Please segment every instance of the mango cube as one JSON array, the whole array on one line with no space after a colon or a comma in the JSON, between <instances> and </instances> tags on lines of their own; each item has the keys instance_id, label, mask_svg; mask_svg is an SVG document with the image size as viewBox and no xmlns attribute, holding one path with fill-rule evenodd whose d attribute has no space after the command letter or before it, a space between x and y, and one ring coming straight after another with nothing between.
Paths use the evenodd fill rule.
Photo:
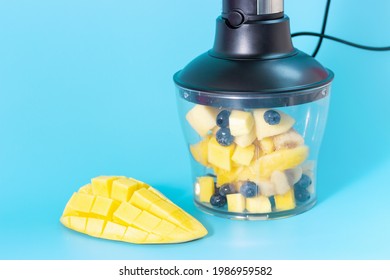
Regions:
<instances>
[{"instance_id":1,"label":"mango cube","mask_svg":"<svg viewBox=\"0 0 390 280\"><path fill-rule=\"evenodd\" d=\"M81 232L85 232L85 228L87 223L87 218L85 217L79 217L71 216L69 220L70 224L70 228L71 227L75 230Z\"/></svg>"},{"instance_id":2,"label":"mango cube","mask_svg":"<svg viewBox=\"0 0 390 280\"><path fill-rule=\"evenodd\" d=\"M121 178L116 180L112 182L111 198L112 198L119 201L125 201L125 202L129 201L133 193L140 188L138 182L132 179L128 178Z\"/></svg>"},{"instance_id":3,"label":"mango cube","mask_svg":"<svg viewBox=\"0 0 390 280\"><path fill-rule=\"evenodd\" d=\"M101 219L93 218L88 218L86 226L85 233L87 233L89 235L97 237L100 237L103 231L106 221Z\"/></svg>"},{"instance_id":4,"label":"mango cube","mask_svg":"<svg viewBox=\"0 0 390 280\"><path fill-rule=\"evenodd\" d=\"M126 231L123 237L123 241L134 243L143 243L146 239L149 233L134 227L129 226Z\"/></svg>"},{"instance_id":5,"label":"mango cube","mask_svg":"<svg viewBox=\"0 0 390 280\"><path fill-rule=\"evenodd\" d=\"M210 199L211 197L214 193L214 181L213 177L206 176L204 177L199 177L198 179L199 189L200 187L199 200L202 202L210 202Z\"/></svg>"},{"instance_id":6,"label":"mango cube","mask_svg":"<svg viewBox=\"0 0 390 280\"><path fill-rule=\"evenodd\" d=\"M204 166L208 167L208 145L209 137L206 137L196 144L190 145L190 151L194 159L198 162Z\"/></svg>"},{"instance_id":7,"label":"mango cube","mask_svg":"<svg viewBox=\"0 0 390 280\"><path fill-rule=\"evenodd\" d=\"M260 196L250 198L246 198L246 208L248 212L255 213L267 213L272 212L272 207L269 199L267 198L269 197L263 196L262 195Z\"/></svg>"},{"instance_id":8,"label":"mango cube","mask_svg":"<svg viewBox=\"0 0 390 280\"><path fill-rule=\"evenodd\" d=\"M148 211L158 217L163 218L169 216L169 215L179 209L178 208L178 207L169 202L164 200L154 202L149 208Z\"/></svg>"},{"instance_id":9,"label":"mango cube","mask_svg":"<svg viewBox=\"0 0 390 280\"><path fill-rule=\"evenodd\" d=\"M97 196L92 207L90 213L98 215L96 216L107 217L111 217L114 211L116 210L117 206L115 201L109 198L98 196Z\"/></svg>"},{"instance_id":10,"label":"mango cube","mask_svg":"<svg viewBox=\"0 0 390 280\"><path fill-rule=\"evenodd\" d=\"M150 206L161 199L159 196L151 192L144 188L135 191L130 200L130 203L137 207L141 209L149 209Z\"/></svg>"},{"instance_id":11,"label":"mango cube","mask_svg":"<svg viewBox=\"0 0 390 280\"><path fill-rule=\"evenodd\" d=\"M125 225L129 225L133 224L134 220L142 213L142 210L126 202L122 202L118 208L114 213L113 215L113 219L114 221Z\"/></svg>"},{"instance_id":12,"label":"mango cube","mask_svg":"<svg viewBox=\"0 0 390 280\"><path fill-rule=\"evenodd\" d=\"M233 136L238 136L245 135L249 134L254 126L254 120L251 112L240 111L238 110L233 110L230 115L229 118L229 125L230 131Z\"/></svg>"},{"instance_id":13,"label":"mango cube","mask_svg":"<svg viewBox=\"0 0 390 280\"><path fill-rule=\"evenodd\" d=\"M201 105L196 105L187 113L186 118L189 123L196 132L202 137L206 136L210 130L214 128L215 125L216 127L216 118L219 112L219 110L215 108L207 106Z\"/></svg>"},{"instance_id":14,"label":"mango cube","mask_svg":"<svg viewBox=\"0 0 390 280\"><path fill-rule=\"evenodd\" d=\"M161 236L166 236L170 234L176 227L177 226L172 223L164 220L162 220L152 231L157 234Z\"/></svg>"},{"instance_id":15,"label":"mango cube","mask_svg":"<svg viewBox=\"0 0 390 280\"><path fill-rule=\"evenodd\" d=\"M146 211L142 211L142 213L136 217L136 218L133 222L134 226L148 232L151 232L162 220L159 218Z\"/></svg>"},{"instance_id":16,"label":"mango cube","mask_svg":"<svg viewBox=\"0 0 390 280\"><path fill-rule=\"evenodd\" d=\"M245 210L246 206L246 200L244 196L243 197L240 193L236 193L234 194L230 194L226 195L228 208L228 211L233 212L242 212Z\"/></svg>"},{"instance_id":17,"label":"mango cube","mask_svg":"<svg viewBox=\"0 0 390 280\"><path fill-rule=\"evenodd\" d=\"M290 189L288 192L282 195L276 195L274 196L275 202L275 207L277 211L291 210L291 209L295 208L295 200L294 193L293 189Z\"/></svg>"},{"instance_id":18,"label":"mango cube","mask_svg":"<svg viewBox=\"0 0 390 280\"><path fill-rule=\"evenodd\" d=\"M71 210L83 213L89 213L91 209L95 199L95 196L83 193L74 193L68 203L66 208L70 208Z\"/></svg>"},{"instance_id":19,"label":"mango cube","mask_svg":"<svg viewBox=\"0 0 390 280\"><path fill-rule=\"evenodd\" d=\"M92 189L93 194L108 197L110 197L112 184L114 180L118 179L118 177L116 176L101 176L91 179Z\"/></svg>"},{"instance_id":20,"label":"mango cube","mask_svg":"<svg viewBox=\"0 0 390 280\"><path fill-rule=\"evenodd\" d=\"M101 235L101 237L108 239L115 240L121 240L125 233L127 229L127 227L122 225L117 224L110 221L108 221Z\"/></svg>"},{"instance_id":21,"label":"mango cube","mask_svg":"<svg viewBox=\"0 0 390 280\"><path fill-rule=\"evenodd\" d=\"M232 160L236 163L240 165L249 166L254 156L255 149L255 145L251 145L244 148L237 146L232 156Z\"/></svg>"},{"instance_id":22,"label":"mango cube","mask_svg":"<svg viewBox=\"0 0 390 280\"><path fill-rule=\"evenodd\" d=\"M208 143L208 162L213 165L217 167L225 170L230 171L232 167L231 158L235 148L235 144L233 144L229 146L222 146L217 142L216 138L212 137Z\"/></svg>"}]
</instances>

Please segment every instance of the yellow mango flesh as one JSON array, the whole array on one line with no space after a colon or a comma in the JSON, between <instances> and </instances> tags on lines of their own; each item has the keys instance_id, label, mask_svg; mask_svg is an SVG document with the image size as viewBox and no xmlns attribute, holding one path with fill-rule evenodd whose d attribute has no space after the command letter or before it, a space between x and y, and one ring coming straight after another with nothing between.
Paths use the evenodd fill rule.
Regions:
<instances>
[{"instance_id":1,"label":"yellow mango flesh","mask_svg":"<svg viewBox=\"0 0 390 280\"><path fill-rule=\"evenodd\" d=\"M213 177L203 176L205 177L200 177L198 178L199 190L199 200L202 202L210 202L210 199L211 197L214 193L214 181Z\"/></svg>"},{"instance_id":2,"label":"yellow mango flesh","mask_svg":"<svg viewBox=\"0 0 390 280\"><path fill-rule=\"evenodd\" d=\"M231 157L233 154L235 148L235 144L226 147L221 145L217 142L216 138L213 137L209 140L208 145L208 162L214 166L221 169L228 171L232 170L232 164Z\"/></svg>"},{"instance_id":3,"label":"yellow mango flesh","mask_svg":"<svg viewBox=\"0 0 390 280\"><path fill-rule=\"evenodd\" d=\"M237 146L232 156L232 160L239 165L248 166L249 166L254 156L255 150L255 146L253 145L251 145L244 148L239 146Z\"/></svg>"},{"instance_id":4,"label":"yellow mango flesh","mask_svg":"<svg viewBox=\"0 0 390 280\"><path fill-rule=\"evenodd\" d=\"M269 178L273 171L277 170L281 171L293 168L304 162L308 156L309 150L307 146L300 146L293 149L280 150L263 156L258 159L257 164L258 171L259 176L265 178Z\"/></svg>"},{"instance_id":5,"label":"yellow mango flesh","mask_svg":"<svg viewBox=\"0 0 390 280\"><path fill-rule=\"evenodd\" d=\"M204 139L197 143L192 145L190 145L190 151L194 159L201 164L206 167L209 165L208 162L208 145L209 137L205 137Z\"/></svg>"},{"instance_id":6,"label":"yellow mango flesh","mask_svg":"<svg viewBox=\"0 0 390 280\"><path fill-rule=\"evenodd\" d=\"M65 208L60 220L63 225L76 231L96 237L139 244L158 243L179 243L194 240L205 236L207 231L200 222L173 203L157 190L140 181L122 177L102 176L92 179L92 184L81 187L78 192L74 193Z\"/></svg>"},{"instance_id":7,"label":"yellow mango flesh","mask_svg":"<svg viewBox=\"0 0 390 280\"><path fill-rule=\"evenodd\" d=\"M276 195L274 196L275 202L275 208L279 211L289 210L294 209L296 205L295 203L294 190L292 189L291 188L288 192L282 195Z\"/></svg>"}]
</instances>

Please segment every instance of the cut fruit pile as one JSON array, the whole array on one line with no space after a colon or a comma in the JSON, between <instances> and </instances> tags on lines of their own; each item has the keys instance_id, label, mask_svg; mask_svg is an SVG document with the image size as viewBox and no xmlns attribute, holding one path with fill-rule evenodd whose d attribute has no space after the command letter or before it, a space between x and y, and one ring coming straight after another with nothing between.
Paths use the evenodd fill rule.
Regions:
<instances>
[{"instance_id":1,"label":"cut fruit pile","mask_svg":"<svg viewBox=\"0 0 390 280\"><path fill-rule=\"evenodd\" d=\"M131 178L112 176L99 176L91 180L91 184L87 184L74 193L67 204L60 220L63 225L71 229L96 237L133 243L178 243L185 242L200 238L206 235L207 231L200 222L173 203L157 190L146 184Z\"/></svg>"},{"instance_id":2,"label":"cut fruit pile","mask_svg":"<svg viewBox=\"0 0 390 280\"><path fill-rule=\"evenodd\" d=\"M220 109L196 104L187 114L186 118L191 127L201 136L201 141L190 146L190 151L195 161L205 167L204 176L198 178L195 187L198 202L210 207L214 207L231 212L242 213L267 213L294 209L299 204L307 203L314 193L313 179L314 163L307 160L309 153L309 148L305 145L303 137L293 128L295 121L291 116L279 110L273 109L238 110ZM208 174L210 168L213 174Z\"/></svg>"}]
</instances>

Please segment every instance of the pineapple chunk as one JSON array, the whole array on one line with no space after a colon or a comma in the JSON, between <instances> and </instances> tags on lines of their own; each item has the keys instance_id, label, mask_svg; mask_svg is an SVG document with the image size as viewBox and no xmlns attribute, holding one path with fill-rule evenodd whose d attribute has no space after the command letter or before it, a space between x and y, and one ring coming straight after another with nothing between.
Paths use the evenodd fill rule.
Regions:
<instances>
[{"instance_id":1,"label":"pineapple chunk","mask_svg":"<svg viewBox=\"0 0 390 280\"><path fill-rule=\"evenodd\" d=\"M219 110L215 108L202 105L196 105L187 113L186 118L189 123L196 132L202 137L206 136L210 130L214 128L216 125L216 118L219 112Z\"/></svg>"},{"instance_id":2,"label":"pineapple chunk","mask_svg":"<svg viewBox=\"0 0 390 280\"><path fill-rule=\"evenodd\" d=\"M282 195L276 195L274 196L275 202L275 207L277 211L291 210L291 209L295 208L295 200L294 193L293 189L290 189L289 191Z\"/></svg>"},{"instance_id":3,"label":"pineapple chunk","mask_svg":"<svg viewBox=\"0 0 390 280\"><path fill-rule=\"evenodd\" d=\"M204 177L200 177L198 178L199 188L200 186L199 200L202 202L210 202L210 199L211 197L214 193L214 181L213 177L206 176Z\"/></svg>"},{"instance_id":4,"label":"pineapple chunk","mask_svg":"<svg viewBox=\"0 0 390 280\"><path fill-rule=\"evenodd\" d=\"M267 213L272 212L272 207L269 199L267 198L269 197L263 196L262 195L260 196L250 198L246 198L246 208L248 212L255 213Z\"/></svg>"},{"instance_id":5,"label":"pineapple chunk","mask_svg":"<svg viewBox=\"0 0 390 280\"><path fill-rule=\"evenodd\" d=\"M88 187L83 187L79 189L80 192L73 194L66 206L63 214L60 219L61 223L68 228L96 237L121 241L135 243L174 243L185 242L203 237L207 234L207 231L200 222L173 203L157 190L140 181L134 179L124 180L120 179L123 182L136 182L139 188L131 195L132 190L123 186L123 184L118 184L118 190L117 194L110 198L110 194L107 187L101 195L94 195L88 194ZM132 196L128 202L124 201L128 196ZM113 190L116 188L114 183Z\"/></svg>"},{"instance_id":6,"label":"pineapple chunk","mask_svg":"<svg viewBox=\"0 0 390 280\"><path fill-rule=\"evenodd\" d=\"M288 169L294 168L304 162L308 155L309 151L308 146L300 146L293 149L282 150L276 151L270 154L261 157L257 160L259 171L259 175L264 178L269 178L273 171L278 170L282 171Z\"/></svg>"},{"instance_id":7,"label":"pineapple chunk","mask_svg":"<svg viewBox=\"0 0 390 280\"><path fill-rule=\"evenodd\" d=\"M242 212L244 211L246 207L245 202L245 197L240 194L241 193L237 193L235 194L230 194L226 195L227 200L228 210L230 212Z\"/></svg>"},{"instance_id":8,"label":"pineapple chunk","mask_svg":"<svg viewBox=\"0 0 390 280\"><path fill-rule=\"evenodd\" d=\"M208 137L206 137L196 144L192 145L190 145L190 151L194 159L198 162L204 166L208 167L208 142L210 138Z\"/></svg>"},{"instance_id":9,"label":"pineapple chunk","mask_svg":"<svg viewBox=\"0 0 390 280\"><path fill-rule=\"evenodd\" d=\"M232 160L236 163L242 165L249 166L254 156L255 149L255 145L251 145L244 148L237 146L232 156Z\"/></svg>"},{"instance_id":10,"label":"pineapple chunk","mask_svg":"<svg viewBox=\"0 0 390 280\"><path fill-rule=\"evenodd\" d=\"M140 184L136 181L132 179L128 178L121 178L116 180L112 182L111 198L122 202L124 201L125 202L129 201L131 197L135 191L141 188Z\"/></svg>"},{"instance_id":11,"label":"pineapple chunk","mask_svg":"<svg viewBox=\"0 0 390 280\"><path fill-rule=\"evenodd\" d=\"M235 144L226 147L221 145L217 142L216 138L212 137L208 143L208 162L213 165L217 167L225 170L230 171L232 167L231 158L232 155L234 151L235 145Z\"/></svg>"},{"instance_id":12,"label":"pineapple chunk","mask_svg":"<svg viewBox=\"0 0 390 280\"><path fill-rule=\"evenodd\" d=\"M254 125L254 120L251 112L247 112L235 110L233 110L230 115L229 118L229 127L232 135L235 136L239 136L246 135L250 133Z\"/></svg>"},{"instance_id":13,"label":"pineapple chunk","mask_svg":"<svg viewBox=\"0 0 390 280\"><path fill-rule=\"evenodd\" d=\"M106 197L110 197L112 184L114 180L118 179L118 177L116 176L101 176L91 179L92 189L93 194L102 196Z\"/></svg>"}]
</instances>

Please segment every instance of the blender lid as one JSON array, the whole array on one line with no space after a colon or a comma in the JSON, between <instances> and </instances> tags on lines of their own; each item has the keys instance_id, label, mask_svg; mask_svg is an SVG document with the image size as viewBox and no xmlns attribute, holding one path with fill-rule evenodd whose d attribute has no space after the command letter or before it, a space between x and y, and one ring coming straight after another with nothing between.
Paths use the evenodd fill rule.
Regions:
<instances>
[{"instance_id":1,"label":"blender lid","mask_svg":"<svg viewBox=\"0 0 390 280\"><path fill-rule=\"evenodd\" d=\"M218 98L226 100L233 97L248 99L260 99L268 106L286 106L310 102L326 96L329 92L322 90L330 84L334 77L333 72L323 66L314 58L294 48L291 39L289 19L283 12L283 0L223 0L223 8L222 15L217 18L215 41L212 49L196 58L174 75L174 81L178 87L189 90L186 94L186 98L196 102L190 95L194 92L201 96L212 98L208 103L214 103Z\"/></svg>"}]
</instances>

